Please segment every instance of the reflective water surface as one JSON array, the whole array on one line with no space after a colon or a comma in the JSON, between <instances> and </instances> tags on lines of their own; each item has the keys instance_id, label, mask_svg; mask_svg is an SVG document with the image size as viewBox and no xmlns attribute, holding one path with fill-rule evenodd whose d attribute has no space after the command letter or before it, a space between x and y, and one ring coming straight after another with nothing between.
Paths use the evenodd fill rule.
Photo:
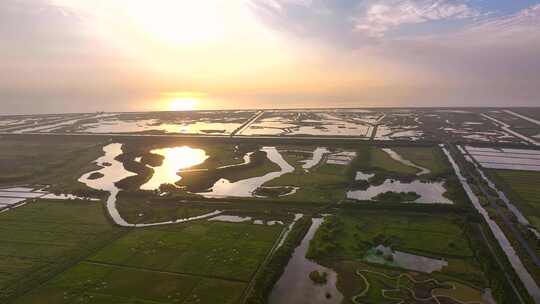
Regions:
<instances>
[{"instance_id":1,"label":"reflective water surface","mask_svg":"<svg viewBox=\"0 0 540 304\"><path fill-rule=\"evenodd\" d=\"M355 190L347 192L347 197L351 199L362 200L370 200L379 194L391 191L396 192L415 192L421 197L414 201L416 203L423 203L432 204L436 203L441 204L452 204L454 203L443 195L446 191L442 182L423 182L416 180L409 183L402 182L398 180L387 179L382 185L372 186L365 190Z\"/></svg>"},{"instance_id":2,"label":"reflective water surface","mask_svg":"<svg viewBox=\"0 0 540 304\"><path fill-rule=\"evenodd\" d=\"M157 149L151 151L152 154L157 154L163 156L164 158L162 165L157 167L153 167L154 173L148 182L141 186L141 190L153 190L158 189L160 185L168 183L173 184L180 180L182 178L177 174L181 169L185 169L202 163L209 157L203 149L196 149L186 146L180 147Z\"/></svg>"},{"instance_id":3,"label":"reflective water surface","mask_svg":"<svg viewBox=\"0 0 540 304\"><path fill-rule=\"evenodd\" d=\"M255 177L242 180L235 182L231 182L228 180L223 178L217 181L209 191L197 193L206 197L225 197L229 196L234 197L254 197L254 191L265 183L282 175L294 171L294 167L287 163L279 152L275 147L263 147L260 151L265 151L269 160L275 163L280 167L280 171L272 172L259 177Z\"/></svg>"},{"instance_id":4,"label":"reflective water surface","mask_svg":"<svg viewBox=\"0 0 540 304\"><path fill-rule=\"evenodd\" d=\"M323 218L313 219L312 225L299 246L295 250L292 257L286 267L284 272L274 287L270 294L268 303L273 304L293 303L298 304L316 304L320 303L331 304L339 304L343 300L343 296L336 287L337 279L337 273L331 269L320 265L304 257L309 247L309 243L314 236L318 228L323 222ZM328 273L326 285L317 285L310 280L309 273L315 270ZM327 298L327 292L332 296Z\"/></svg>"},{"instance_id":5,"label":"reflective water surface","mask_svg":"<svg viewBox=\"0 0 540 304\"><path fill-rule=\"evenodd\" d=\"M369 250L364 258L367 262L393 266L415 271L430 273L441 270L446 266L448 266L448 262L443 260L426 257L422 256L399 251L393 251L392 248L380 245ZM388 261L385 257L391 255L393 260ZM378 250L381 254L377 254Z\"/></svg>"}]
</instances>

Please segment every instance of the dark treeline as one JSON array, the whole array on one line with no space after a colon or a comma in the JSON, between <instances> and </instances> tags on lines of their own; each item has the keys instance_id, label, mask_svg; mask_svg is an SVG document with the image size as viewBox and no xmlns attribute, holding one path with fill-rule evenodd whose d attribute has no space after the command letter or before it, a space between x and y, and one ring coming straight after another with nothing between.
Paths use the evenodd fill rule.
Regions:
<instances>
[{"instance_id":1,"label":"dark treeline","mask_svg":"<svg viewBox=\"0 0 540 304\"><path fill-rule=\"evenodd\" d=\"M289 261L295 249L302 241L312 224L312 218L305 216L297 221L292 228L283 244L274 253L268 264L264 265L264 270L257 273L253 287L245 303L250 304L262 304L266 303L272 289L283 273L285 268Z\"/></svg>"}]
</instances>

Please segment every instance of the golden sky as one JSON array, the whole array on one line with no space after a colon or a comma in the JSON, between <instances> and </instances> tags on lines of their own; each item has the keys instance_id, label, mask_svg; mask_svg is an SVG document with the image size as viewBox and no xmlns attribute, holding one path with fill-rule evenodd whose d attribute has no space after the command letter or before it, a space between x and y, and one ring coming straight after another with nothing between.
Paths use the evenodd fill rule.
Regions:
<instances>
[{"instance_id":1,"label":"golden sky","mask_svg":"<svg viewBox=\"0 0 540 304\"><path fill-rule=\"evenodd\" d=\"M137 110L325 106L350 106L503 105L510 99L520 104L534 105L538 99L539 51L540 7L536 1L516 1L514 5L496 5L477 0L351 0L337 1L311 0L92 0L4 0L0 5L0 55L0 67L4 72L0 78L1 100L8 112L24 112L26 107L38 111L57 109L67 111L108 110Z\"/></svg>"}]
</instances>

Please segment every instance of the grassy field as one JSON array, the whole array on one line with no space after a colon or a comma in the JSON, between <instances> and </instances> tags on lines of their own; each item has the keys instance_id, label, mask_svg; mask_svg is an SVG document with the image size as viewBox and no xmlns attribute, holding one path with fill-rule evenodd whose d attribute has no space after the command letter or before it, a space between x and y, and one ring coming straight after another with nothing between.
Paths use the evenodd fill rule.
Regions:
<instances>
[{"instance_id":1,"label":"grassy field","mask_svg":"<svg viewBox=\"0 0 540 304\"><path fill-rule=\"evenodd\" d=\"M172 273L160 272L134 268L121 267L110 265L83 262L54 279L41 288L34 291L14 302L18 304L64 303L68 304L75 303L116 303L120 304L137 303L146 304L169 303L236 303L242 292L244 287L243 283L217 279L197 277Z\"/></svg>"},{"instance_id":2,"label":"grassy field","mask_svg":"<svg viewBox=\"0 0 540 304\"><path fill-rule=\"evenodd\" d=\"M33 286L48 278L98 247L119 235L123 230L112 226L106 219L101 203L80 202L74 201L66 202L42 200L1 214L0 215L0 303L2 297L7 297Z\"/></svg>"},{"instance_id":3,"label":"grassy field","mask_svg":"<svg viewBox=\"0 0 540 304\"><path fill-rule=\"evenodd\" d=\"M505 191L511 200L523 213L535 227L540 228L540 190L537 185L540 185L540 172L528 171L506 170L488 170L494 176L496 181Z\"/></svg>"},{"instance_id":4,"label":"grassy field","mask_svg":"<svg viewBox=\"0 0 540 304\"><path fill-rule=\"evenodd\" d=\"M432 175L437 175L447 173L450 169L448 165L445 157L441 152L440 148L436 147L398 147L392 149L399 154L404 158L412 162L417 165L425 168L430 170Z\"/></svg>"},{"instance_id":5,"label":"grassy field","mask_svg":"<svg viewBox=\"0 0 540 304\"><path fill-rule=\"evenodd\" d=\"M49 303L71 303L79 301L86 303L154 303L237 303L247 282L271 247L281 228L246 224L215 223L202 222L198 224L135 230L101 250L96 254L15 303L42 303L43 299L55 300Z\"/></svg>"},{"instance_id":6,"label":"grassy field","mask_svg":"<svg viewBox=\"0 0 540 304\"><path fill-rule=\"evenodd\" d=\"M385 152L380 149L372 146L369 152L370 154L371 166L375 168L400 174L411 175L416 174L419 170L413 167L408 166L401 163L393 159Z\"/></svg>"},{"instance_id":7,"label":"grassy field","mask_svg":"<svg viewBox=\"0 0 540 304\"><path fill-rule=\"evenodd\" d=\"M292 186L301 188L295 194L286 196L278 199L286 201L289 200L295 201L316 202L321 202L334 203L346 197L346 191L349 181L347 174L347 166L330 164L323 164L312 169L311 171L307 172L300 168L291 173L286 174L267 183L263 186Z\"/></svg>"},{"instance_id":8,"label":"grassy field","mask_svg":"<svg viewBox=\"0 0 540 304\"><path fill-rule=\"evenodd\" d=\"M393 159L379 147L365 145L357 148L357 158L352 162L351 171L375 172L381 175L406 176L416 175L420 170L402 163ZM402 157L427 168L435 171L444 166L442 159L435 147L430 148L420 147L392 147L391 149L402 155ZM420 155L415 155L417 153Z\"/></svg>"},{"instance_id":9,"label":"grassy field","mask_svg":"<svg viewBox=\"0 0 540 304\"><path fill-rule=\"evenodd\" d=\"M186 224L127 230L113 227L109 224L99 204L70 202L66 203L41 201L0 215L0 220L2 224L0 254L3 258L0 265L2 296L24 284L26 293L11 303L209 303L237 303L249 281L281 233L282 225L269 226L246 223L231 223L202 221ZM41 286L33 288L38 282Z\"/></svg>"},{"instance_id":10,"label":"grassy field","mask_svg":"<svg viewBox=\"0 0 540 304\"><path fill-rule=\"evenodd\" d=\"M189 206L184 203L179 199L172 201L163 201L151 196L129 194L125 193L120 193L117 202L117 208L124 219L130 223L148 223L161 222L187 218L204 214L215 211L215 209L198 206L197 207Z\"/></svg>"},{"instance_id":11,"label":"grassy field","mask_svg":"<svg viewBox=\"0 0 540 304\"><path fill-rule=\"evenodd\" d=\"M336 250L329 252L329 256L352 258L362 258L367 249L377 245L377 241L383 241L394 249L424 255L438 257L460 257L467 258L472 256L465 233L457 217L440 215L436 217L430 217L422 213L389 214L378 212L369 212L365 214L354 212L349 212L339 215L339 221L341 226L339 229L340 233L336 233L332 239L336 244Z\"/></svg>"},{"instance_id":12,"label":"grassy field","mask_svg":"<svg viewBox=\"0 0 540 304\"><path fill-rule=\"evenodd\" d=\"M93 139L66 140L61 138L37 138L7 139L0 141L0 180L0 184L19 183L37 183L54 185L58 189L68 192L74 192L78 190L88 190L84 184L77 182L78 178L83 174L97 168L92 162L102 155L102 143Z\"/></svg>"},{"instance_id":13,"label":"grassy field","mask_svg":"<svg viewBox=\"0 0 540 304\"><path fill-rule=\"evenodd\" d=\"M282 226L269 226L215 222L204 222L187 225L177 225L154 228L133 230L129 234L108 246L89 259L89 261L125 266L143 268L162 271L204 276L240 281L244 282L248 280L266 254L281 231Z\"/></svg>"}]
</instances>

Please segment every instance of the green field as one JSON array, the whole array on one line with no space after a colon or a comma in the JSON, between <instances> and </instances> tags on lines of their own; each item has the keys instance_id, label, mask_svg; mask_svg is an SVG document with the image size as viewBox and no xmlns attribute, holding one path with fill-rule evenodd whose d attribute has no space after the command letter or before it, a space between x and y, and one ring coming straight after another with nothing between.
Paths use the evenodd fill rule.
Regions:
<instances>
[{"instance_id":1,"label":"green field","mask_svg":"<svg viewBox=\"0 0 540 304\"><path fill-rule=\"evenodd\" d=\"M242 293L244 287L243 283L217 279L197 277L186 275L107 265L82 262L49 282L45 285L14 302L18 304L67 303L65 304L78 303L108 304L110 303L127 304L137 303L146 304L171 303L236 303Z\"/></svg>"},{"instance_id":2,"label":"green field","mask_svg":"<svg viewBox=\"0 0 540 304\"><path fill-rule=\"evenodd\" d=\"M369 152L370 154L369 158L371 162L371 166L377 169L407 175L411 175L416 174L419 170L416 168L405 165L393 159L385 152L380 149L372 146Z\"/></svg>"},{"instance_id":3,"label":"green field","mask_svg":"<svg viewBox=\"0 0 540 304\"><path fill-rule=\"evenodd\" d=\"M540 185L540 172L530 171L504 170L488 170L495 177L495 181L500 185L508 196L512 203L516 205L520 210L536 228L540 228L540 190L538 186Z\"/></svg>"},{"instance_id":4,"label":"green field","mask_svg":"<svg viewBox=\"0 0 540 304\"><path fill-rule=\"evenodd\" d=\"M189 206L177 199L172 201L165 200L148 195L135 194L119 193L116 205L123 218L130 223L149 223L162 222L188 218L212 212L216 210L205 206Z\"/></svg>"},{"instance_id":5,"label":"green field","mask_svg":"<svg viewBox=\"0 0 540 304\"><path fill-rule=\"evenodd\" d=\"M301 188L295 194L285 196L278 199L286 201L289 200L294 201L313 202L334 203L345 198L347 188L349 183L349 179L347 175L347 166L331 164L323 164L313 168L308 172L298 167L294 172L286 174L267 183L263 186L292 186Z\"/></svg>"},{"instance_id":6,"label":"green field","mask_svg":"<svg viewBox=\"0 0 540 304\"><path fill-rule=\"evenodd\" d=\"M417 174L420 170L414 167L408 166L400 162L393 159L379 147L365 145L358 148L357 153L358 157L353 163L353 168L359 171L377 172L383 174L399 175L400 176ZM417 165L425 168L431 170L430 176L443 174L449 172L449 167L439 148L435 146L429 147L418 147L400 146L398 147L389 147L394 151L400 155L405 159L410 161Z\"/></svg>"},{"instance_id":7,"label":"green field","mask_svg":"<svg viewBox=\"0 0 540 304\"><path fill-rule=\"evenodd\" d=\"M423 167L430 170L432 175L437 175L444 174L450 171L450 168L447 163L446 157L442 153L439 147L398 147L392 149L403 157L403 158L408 160L419 166Z\"/></svg>"},{"instance_id":8,"label":"green field","mask_svg":"<svg viewBox=\"0 0 540 304\"><path fill-rule=\"evenodd\" d=\"M96 169L93 161L103 155L102 148L102 142L94 139L83 138L74 140L68 140L61 138L37 138L13 139L3 139L0 143L0 183L29 183L48 184L65 192L79 192L88 190L85 185L76 180L85 173Z\"/></svg>"},{"instance_id":9,"label":"green field","mask_svg":"<svg viewBox=\"0 0 540 304\"><path fill-rule=\"evenodd\" d=\"M13 210L0 214L0 298L12 295L36 284L68 266L98 247L116 237L123 230L112 226L104 215L101 203L80 202L74 201L65 202L41 200Z\"/></svg>"},{"instance_id":10,"label":"green field","mask_svg":"<svg viewBox=\"0 0 540 304\"><path fill-rule=\"evenodd\" d=\"M423 213L388 214L380 212L368 212L364 214L353 212L343 212L337 219L339 223L338 232L333 233L331 239L335 244L336 250L327 252L326 256L353 258L362 258L368 249L382 241L394 249L407 252L436 257L453 257L466 258L471 257L472 253L468 245L468 241L461 225L459 217L448 215L427 216ZM316 235L321 237L321 244L327 243L324 237L324 228ZM314 245L319 242L316 236Z\"/></svg>"},{"instance_id":11,"label":"green field","mask_svg":"<svg viewBox=\"0 0 540 304\"><path fill-rule=\"evenodd\" d=\"M178 303L237 303L250 279L277 239L283 226L271 226L201 221L182 225L174 225L130 230L115 240L66 271L20 298L13 303Z\"/></svg>"},{"instance_id":12,"label":"green field","mask_svg":"<svg viewBox=\"0 0 540 304\"><path fill-rule=\"evenodd\" d=\"M202 222L185 225L176 225L134 230L124 237L106 247L95 255L89 258L88 261L169 272L221 278L244 282L248 281L260 262L266 255L281 231L282 226L270 226L201 221Z\"/></svg>"}]
</instances>

